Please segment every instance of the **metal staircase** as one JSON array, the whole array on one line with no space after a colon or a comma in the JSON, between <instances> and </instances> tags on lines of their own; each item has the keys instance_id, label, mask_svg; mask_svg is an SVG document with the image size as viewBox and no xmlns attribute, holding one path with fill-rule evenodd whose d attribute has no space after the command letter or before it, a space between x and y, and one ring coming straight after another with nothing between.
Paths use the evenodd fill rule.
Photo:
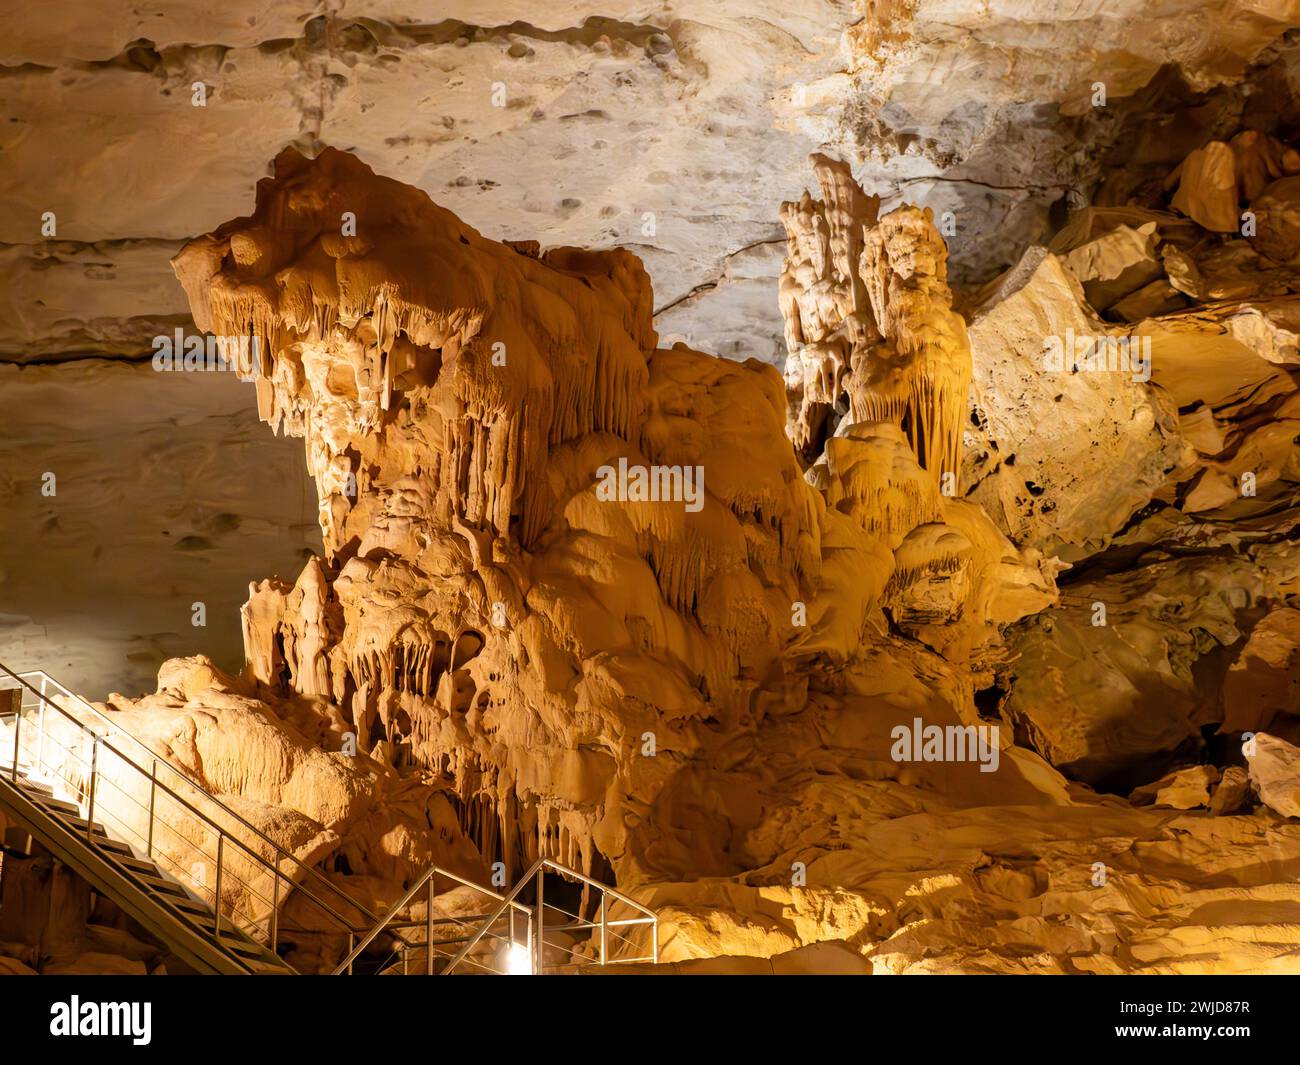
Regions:
<instances>
[{"instance_id":1,"label":"metal staircase","mask_svg":"<svg viewBox=\"0 0 1300 1065\"><path fill-rule=\"evenodd\" d=\"M137 922L143 929L195 972L229 974L294 973L278 952L298 933L326 935L348 946L334 974L353 974L359 961L367 970L409 973L552 973L617 963L658 960L658 928L654 912L601 883L547 859L539 860L506 896L432 865L383 917L375 915L314 868L305 864L104 714L41 671L17 674L0 662L0 811ZM436 882L440 879L485 900L469 913L435 917ZM546 874L582 888L576 912L566 911L545 889ZM308 929L281 928L284 903L292 893L315 918ZM648 925L649 949L624 935L624 930ZM422 919L406 915L422 892L428 899ZM594 893L599 893L599 911L582 918ZM536 891L531 906L520 899L529 888Z\"/></svg>"},{"instance_id":2,"label":"metal staircase","mask_svg":"<svg viewBox=\"0 0 1300 1065\"><path fill-rule=\"evenodd\" d=\"M293 972L278 956L228 923L223 930L218 912L165 874L154 861L137 856L125 842L111 838L101 823L86 820L79 806L56 797L51 786L29 779L21 769L16 774L11 763L0 785L0 809L42 841L49 851L94 887L112 899L141 926L197 972L235 974Z\"/></svg>"},{"instance_id":3,"label":"metal staircase","mask_svg":"<svg viewBox=\"0 0 1300 1065\"><path fill-rule=\"evenodd\" d=\"M280 956L282 903L294 891L326 929L352 939L377 917L277 843L97 709L40 670L20 674L0 664L0 811L40 842L59 860L112 900L185 964L199 973L293 973Z\"/></svg>"},{"instance_id":4,"label":"metal staircase","mask_svg":"<svg viewBox=\"0 0 1300 1065\"><path fill-rule=\"evenodd\" d=\"M333 972L333 976L349 972L352 964L383 932L396 938L389 957L392 972L436 974L512 975L557 974L604 966L658 961L658 926L656 913L627 896L583 874L548 859L538 859L507 896L499 894L434 867L426 871L354 947ZM434 917L434 881L442 875L493 899L497 904L486 914ZM546 876L582 890L575 910L566 909L546 887ZM428 890L424 920L402 920L402 915L423 890ZM424 927L424 939L408 940L399 932ZM648 943L636 941L627 934L629 929L645 929ZM521 903L520 896L531 888L533 905Z\"/></svg>"},{"instance_id":5,"label":"metal staircase","mask_svg":"<svg viewBox=\"0 0 1300 1065\"><path fill-rule=\"evenodd\" d=\"M498 925L505 919L509 921L504 955L512 973L558 974L618 964L657 963L659 954L658 921L655 912L609 886L549 859L538 859L440 971L443 976L463 971L462 966L473 965L482 971L483 963L475 960L474 953L480 944L503 937ZM576 911L556 903L546 887L547 874L566 883L583 885ZM531 886L535 900L523 944L516 939L514 918L519 896ZM591 938L590 954L570 949L565 942L586 934ZM647 929L649 943L639 943L626 934L626 929ZM593 891L600 896L592 917L583 916L594 901Z\"/></svg>"}]
</instances>

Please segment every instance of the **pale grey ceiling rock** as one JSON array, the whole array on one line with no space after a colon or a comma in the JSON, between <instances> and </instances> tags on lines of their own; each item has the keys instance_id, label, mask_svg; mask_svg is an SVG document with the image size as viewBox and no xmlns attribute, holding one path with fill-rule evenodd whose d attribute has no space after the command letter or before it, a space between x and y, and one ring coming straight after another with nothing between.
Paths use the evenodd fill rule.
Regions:
<instances>
[{"instance_id":1,"label":"pale grey ceiling rock","mask_svg":"<svg viewBox=\"0 0 1300 1065\"><path fill-rule=\"evenodd\" d=\"M0 245L0 361L22 362L70 359L84 353L133 358L148 348L148 338L191 325L189 308L168 263L179 248L179 242L151 240L117 240L85 245L69 241Z\"/></svg>"},{"instance_id":2,"label":"pale grey ceiling rock","mask_svg":"<svg viewBox=\"0 0 1300 1065\"><path fill-rule=\"evenodd\" d=\"M878 192L891 207L900 191L908 200L956 214L957 233L951 241L955 277L981 280L1014 263L1027 244L1040 241L1052 230L1051 207L1066 196L1081 204L1102 174L1105 160L1130 115L1141 114L1145 127L1159 126L1160 103L1142 95L1163 71L1183 81L1192 93L1210 93L1241 82L1300 19L1300 0L1274 0L1248 5L1171 0L1122 0L1065 5L1051 0L973 4L952 0L920 0L910 4L864 4L865 17L845 30L838 71L811 83L794 82L777 100L782 123L835 147L854 163L868 192ZM1094 106L1099 86L1104 87L1104 106Z\"/></svg>"},{"instance_id":3,"label":"pale grey ceiling rock","mask_svg":"<svg viewBox=\"0 0 1300 1065\"><path fill-rule=\"evenodd\" d=\"M300 459L254 424L252 389L211 375L154 375L143 360L157 335L193 326L167 261L184 240L252 210L254 186L283 147L348 149L380 172L414 184L492 238L633 249L652 273L661 335L726 357L782 363L785 351L776 293L784 246L777 210L811 183L808 153L823 149L849 159L867 190L954 213L950 242L954 280L985 280L1043 239L1114 170L1111 145L1133 142L1130 155L1168 172L1167 158L1209 140L1224 114L1268 113L1274 99L1300 87L1299 63L1270 66L1275 92L1261 105L1244 88L1300 21L1300 0L1264 0L1250 6L1150 0L1082 4L745 0L523 4L513 0L457 0L432 6L407 0L235 0L217 5L181 0L67 0L57 8L0 0L0 197L0 362L64 365L2 368L4 443L25 463L2 482L15 521L37 523L7 544L0 610L14 621L0 636L0 659L39 647L67 661L90 688L149 686L149 664L195 641L175 642L177 605L204 598L227 621L248 577L266 574L301 548L297 532L286 545L271 530L300 524L291 506L302 491ZM82 464L97 493L78 502L65 496L77 543L44 539L29 465L48 453L51 464ZM168 549L162 530L215 509L260 532L216 537L194 554ZM96 570L98 551L116 550L127 580L154 581L127 606ZM1106 82L1109 107L1088 107L1095 81ZM57 604L38 593L61 581L70 589ZM236 647L234 632L214 638L219 656ZM193 82L206 86L206 107L192 106ZM54 240L41 234L45 211L58 222Z\"/></svg>"},{"instance_id":4,"label":"pale grey ceiling rock","mask_svg":"<svg viewBox=\"0 0 1300 1065\"><path fill-rule=\"evenodd\" d=\"M39 243L44 212L54 212L59 240L87 243L144 239L178 241L251 210L254 184L287 144L312 152L327 144L355 153L380 172L416 185L492 237L591 246L627 245L646 260L662 307L723 279L731 256L773 234L780 200L797 196L805 182L806 158L817 142L802 132L774 130L770 102L794 71L829 71L844 27L857 17L850 2L798 4L548 5L544 14L519 3L439 4L437 21L418 3L306 4L290 18L284 5L239 2L214 15L178 2L149 17L127 4L77 4L77 17L53 26L26 7L11 5L0 106L0 146L6 159L0 189L11 208L0 221L0 242ZM766 341L780 332L772 273L763 329L753 330L758 294L733 309L722 303L705 344L735 352L756 338L765 360L780 356ZM121 288L123 318L156 318L161 311ZM206 107L192 106L193 83L205 85ZM64 277L46 273L39 281L58 286Z\"/></svg>"},{"instance_id":5,"label":"pale grey ceiling rock","mask_svg":"<svg viewBox=\"0 0 1300 1065\"><path fill-rule=\"evenodd\" d=\"M671 303L661 304L655 318L663 347L682 342L695 349L742 361L750 357L778 365L783 363L787 351L780 319L773 320L769 312L785 257L786 241L784 232L774 232L773 236L742 248L727 256L715 280L705 282ZM732 323L727 335L719 337L713 324L719 321Z\"/></svg>"},{"instance_id":6,"label":"pale grey ceiling rock","mask_svg":"<svg viewBox=\"0 0 1300 1065\"><path fill-rule=\"evenodd\" d=\"M321 551L314 489L307 482L301 441L273 438L248 402L251 389L227 372L155 373L149 364L87 358L58 365L0 367L0 502L6 534L0 539L0 659L16 668L42 668L89 697L150 689L163 659L200 650L237 669L243 655L238 613L251 581L276 573L292 581L302 566L304 551ZM205 626L193 626L195 602L205 604Z\"/></svg>"}]
</instances>

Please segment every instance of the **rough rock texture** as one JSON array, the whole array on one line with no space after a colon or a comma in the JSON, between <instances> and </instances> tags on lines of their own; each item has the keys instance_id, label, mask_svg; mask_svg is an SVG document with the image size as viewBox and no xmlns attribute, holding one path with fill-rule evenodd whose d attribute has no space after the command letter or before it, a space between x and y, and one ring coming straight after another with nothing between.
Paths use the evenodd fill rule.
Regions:
<instances>
[{"instance_id":1,"label":"rough rock texture","mask_svg":"<svg viewBox=\"0 0 1300 1065\"><path fill-rule=\"evenodd\" d=\"M949 246L952 281L984 280L1018 261L1028 243L1045 240L1083 202L1121 204L1142 181L1164 182L1189 152L1215 140L1232 146L1246 203L1261 197L1260 234L1287 234L1285 202L1261 195L1269 180L1288 180L1287 157L1264 137L1295 126L1296 47L1285 31L1297 21L1295 0L1271 0L1242 13L1211 4L1115 3L1098 13L1041 3L1009 8L816 0L795 4L674 0L654 8L567 2L541 10L510 0L443 5L433 14L419 4L310 1L296 7L240 0L213 14L186 0L165 0L148 8L75 1L53 22L27 4L0 2L6 27L0 130L7 212L0 224L0 362L73 362L90 357L143 358L156 335L193 326L166 264L184 241L245 210L255 182L286 144L313 155L327 144L352 151L377 170L420 188L492 237L636 250L656 285L656 328L664 339L740 360L784 361L778 290L784 241L775 208L804 185L806 153L819 148L842 156L885 213L904 201L933 209ZM151 648L160 619L118 620L114 594L86 589L84 622L74 630L39 611L4 608L49 631L56 659L102 663L71 678L98 695L114 687L139 689L166 654ZM225 572L260 549L234 535L209 555L211 580L183 565L162 573L179 600L226 600ZM258 483L262 461L251 449L220 464L232 486ZM250 523L279 520L276 498L251 489L235 510ZM16 438L42 432L41 404L17 397ZM150 645L137 669L109 668L123 638ZM97 470L99 481L125 497L135 486L126 468ZM212 632L200 648L234 666L230 639ZM70 418L91 417L81 390L66 403ZM0 650L27 663L27 644L3 639ZM87 534L86 552L113 550L113 539ZM104 429L89 446L111 451L114 437ZM11 572L24 552L5 550L0 566ZM58 575L37 557L34 580ZM54 237L43 231L45 211L57 220ZM1105 103L1093 105L1098 80L1106 86ZM24 470L14 491L33 491ZM149 424L167 430L162 411Z\"/></svg>"},{"instance_id":2,"label":"rough rock texture","mask_svg":"<svg viewBox=\"0 0 1300 1065\"><path fill-rule=\"evenodd\" d=\"M1223 730L1243 732L1269 728L1278 715L1300 716L1300 611L1282 607L1263 617L1251 631L1245 645L1225 676L1223 692L1224 714Z\"/></svg>"},{"instance_id":3,"label":"rough rock texture","mask_svg":"<svg viewBox=\"0 0 1300 1065\"><path fill-rule=\"evenodd\" d=\"M257 342L236 367L261 420L304 447L321 536L250 570L239 677L198 656L166 663L153 696L109 698L119 719L359 902L382 909L433 859L474 876L548 854L617 882L660 912L664 966L764 972L1294 972L1300 825L1295 666L1300 501L1295 49L1283 33L1300 15L1285 1L1241 11L1124 4L1101 20L1042 6L834 5L762 13L682 5L668 26L631 11L595 20L567 5L537 23L417 22L398 5L366 21L344 8L308 17L163 18L123 51L118 23L90 21L73 60L25 14L8 101L49 128L96 114L107 149L87 156L87 183L158 194L101 201L31 175L69 161L10 130L14 185L5 347L21 411L29 383L76 381L93 364L67 355L139 356L138 337L179 325ZM284 904L299 968L327 969L343 951L294 895ZM75 927L68 960L15 960L17 967L151 965ZM170 149L161 158L127 150L143 115ZM228 155L185 153L198 111ZM175 386L219 398L236 375L191 375ZM180 820L170 857L181 868L202 832ZM45 208L60 215L58 239L25 245ZM800 193L805 147L835 148L812 159L819 194ZM16 512L34 515L30 471L10 494ZM156 280L171 253L186 300ZM215 89L202 113L187 100L196 76ZM44 437L96 452L65 425ZM439 913L468 912L446 891Z\"/></svg>"},{"instance_id":4,"label":"rough rock texture","mask_svg":"<svg viewBox=\"0 0 1300 1065\"><path fill-rule=\"evenodd\" d=\"M1101 550L1137 510L1148 503L1188 448L1178 435L1176 409L1166 397L1144 386L1129 373L1044 372L1044 338L1109 337L1112 332L1088 306L1069 262L1036 246L970 311L974 377L970 417L962 419L966 443L962 484L1014 541L1031 544L1070 560Z\"/></svg>"},{"instance_id":5,"label":"rough rock texture","mask_svg":"<svg viewBox=\"0 0 1300 1065\"><path fill-rule=\"evenodd\" d=\"M1201 748L1201 730L1224 719L1220 703L1234 707L1232 686L1244 680L1223 677L1231 661L1227 650L1244 642L1251 618L1268 604L1295 594L1300 552L1292 543L1252 547L1237 558L1196 557L1157 561L1128 572L1068 584L1059 610L1036 617L1013 633L1009 641L1017 657L1007 672L1009 690L1002 707L1021 734L1054 764L1091 783L1134 786L1180 755ZM1223 731L1244 731L1237 721L1227 720Z\"/></svg>"},{"instance_id":6,"label":"rough rock texture","mask_svg":"<svg viewBox=\"0 0 1300 1065\"><path fill-rule=\"evenodd\" d=\"M1096 564L1056 610L1057 563L1018 525L1011 536L939 473L970 407L950 411L984 357L942 288L944 244L922 211L875 217L844 170L818 163L828 199L790 204L787 287L795 387L784 390L771 368L656 345L649 285L634 256L494 243L414 191L329 150L314 159L283 153L252 214L190 243L174 261L197 321L216 334L266 337L266 348L240 366L271 426L303 439L319 498L324 551L291 583L258 581L243 612L247 668L239 681L200 665L167 667L158 697L112 704L161 745L192 734L205 781L256 804L317 862L348 856L337 881L369 899L394 898L425 853L520 865L543 853L610 876L660 911L664 962L737 955L766 958L838 940L884 971L1111 972L1285 970L1294 945L1284 929L1260 939L1250 909L1288 896L1257 856L1300 862L1300 828L1253 807L1236 764L1221 774L1201 735L1224 714L1205 678L1229 673L1232 649L1264 618L1252 655L1270 655L1295 572L1292 547L1218 519L1219 537L1240 537L1207 573L1204 559L1157 559L1174 520L1135 546L1131 510L1180 513L1178 488L1198 473L1159 378L1127 384L1128 402L1160 410L1176 462L1143 489L1148 505L1076 501L1110 550L1150 553L1146 563L1114 574ZM457 822L421 852L398 849L387 794L415 787L447 803ZM1230 433L1256 431L1262 394L1280 411L1289 392L1267 382L1244 396L1173 374L1168 388L1193 387ZM989 729L987 758L899 754L897 734L913 725ZM1014 391L990 388L977 399L1006 442L1028 421ZM1077 664L1116 692L1097 723L1094 680L1064 680L1056 658L1073 646ZM236 733L270 727L269 738L234 748L185 718L200 710ZM986 315L1026 318L1021 286L999 284L985 297ZM1137 774L1135 805L1069 781L1048 763L1101 786ZM1254 755L1250 781L1279 795L1290 777ZM1081 287L1057 269L1055 286L1090 323ZM824 356L825 377L803 372L818 341L849 353ZM1043 475L1043 498L1067 500L1075 482ZM1123 594L1101 627L1086 599ZM1202 883L1209 868L1251 870L1212 888ZM842 417L808 417L814 401L835 409L841 367ZM679 470L639 489L638 468ZM1155 784L1161 759L1187 767ZM340 754L350 733L369 757ZM1081 614L1077 646L1060 635Z\"/></svg>"},{"instance_id":7,"label":"rough rock texture","mask_svg":"<svg viewBox=\"0 0 1300 1065\"><path fill-rule=\"evenodd\" d=\"M1220 779L1219 771L1214 766L1202 765L1178 770L1148 785L1135 789L1129 798L1136 805L1152 805L1184 810L1210 805L1211 789ZM1229 796L1225 796L1223 801L1226 805Z\"/></svg>"},{"instance_id":8,"label":"rough rock texture","mask_svg":"<svg viewBox=\"0 0 1300 1065\"><path fill-rule=\"evenodd\" d=\"M1251 783L1266 806L1285 818L1300 818L1300 749L1274 736L1259 732L1254 735L1247 751L1247 758Z\"/></svg>"},{"instance_id":9,"label":"rough rock texture","mask_svg":"<svg viewBox=\"0 0 1300 1065\"><path fill-rule=\"evenodd\" d=\"M245 388L231 373L155 373L149 364L95 358L59 365L0 366L0 483L5 535L0 546L0 659L14 669L41 668L92 698L116 689L137 693L154 687L160 661L202 647L228 669L237 670L243 659L237 611L252 578L299 571L304 555L319 550L320 536L300 449L285 441L267 440Z\"/></svg>"},{"instance_id":10,"label":"rough rock texture","mask_svg":"<svg viewBox=\"0 0 1300 1065\"><path fill-rule=\"evenodd\" d=\"M1113 176L1114 157L1137 157L1163 179L1189 152L1244 125L1267 132L1294 121L1294 74L1278 74L1293 63L1287 31L1300 21L1296 0L1279 0L1257 5L1187 4L1170 0L1081 7L1042 1L1011 5L922 2L862 4L863 18L846 28L834 71L808 84L798 83L777 100L780 120L863 164L877 190L912 199L955 217L955 268L962 278L986 278L993 269L1014 265L1026 243L1044 238L1064 220L1065 209L1080 206L1127 180ZM1242 91L1252 82L1261 92Z\"/></svg>"}]
</instances>

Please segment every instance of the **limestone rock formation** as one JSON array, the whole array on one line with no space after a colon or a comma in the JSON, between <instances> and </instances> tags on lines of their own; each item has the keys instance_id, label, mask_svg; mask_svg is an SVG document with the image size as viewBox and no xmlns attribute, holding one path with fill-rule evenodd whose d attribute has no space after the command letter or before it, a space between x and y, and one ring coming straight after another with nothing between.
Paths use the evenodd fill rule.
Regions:
<instances>
[{"instance_id":1,"label":"limestone rock formation","mask_svg":"<svg viewBox=\"0 0 1300 1065\"><path fill-rule=\"evenodd\" d=\"M277 508L244 534L281 543L213 573L248 599L221 604L227 643L242 643L243 670L222 669L158 611L164 582L123 561L140 599L127 605L132 679L166 658L152 695L111 694L103 710L360 907L383 911L434 861L481 883L547 855L616 884L659 912L663 966L669 972L1130 973L1294 971L1300 851L1300 451L1300 170L1293 1L1234 11L1122 0L1103 20L1066 12L988 7L668 4L652 13L521 12L504 0L465 21L234 8L221 18L95 11L74 51L17 11L7 116L58 132L105 112L76 158L58 136L6 145L13 212L1 251L5 419L30 426L37 455L83 466L57 504L32 501L26 472L0 484L29 533L10 542L66 568L97 519L136 560L176 532L177 552L200 561L242 526L239 395L302 455L317 498L297 498L282 461L247 490ZM20 943L0 921L0 971L162 971L166 964L77 883L57 883L67 905ZM138 365L142 336L192 323L235 349L237 374L166 379ZM327 972L348 948L298 890L276 904L294 967ZM76 643L76 601L56 591L43 634L35 577L20 573L11 616L19 646ZM111 455L60 401L78 390L102 394L92 425L111 427L122 393L159 411ZM140 495L108 505L127 468L149 493L166 464L209 470L210 492L177 478L156 502L166 530L139 525ZM180 877L212 843L208 828L177 809L157 854ZM260 866L236 859L225 902L264 915ZM467 917L476 903L444 889L411 914ZM222 106L177 119L174 103L199 78ZM213 166L184 151L198 131L236 146ZM134 173L142 114L161 144L148 173ZM130 829L139 784L105 771ZM47 198L60 236L26 245ZM555 959L583 967L592 944L572 940ZM40 175L78 168L81 195ZM816 190L798 194L809 149ZM36 460L4 444L9 466ZM504 84L504 107L477 88Z\"/></svg>"},{"instance_id":2,"label":"limestone rock formation","mask_svg":"<svg viewBox=\"0 0 1300 1065\"><path fill-rule=\"evenodd\" d=\"M611 876L660 911L665 962L726 955L773 957L826 941L850 944L880 971L1064 971L1121 971L1117 942L1148 972L1238 965L1233 928L1167 937L1188 919L1182 903L1158 903L1143 870L1155 861L1196 885L1198 859L1167 841L1171 816L1196 853L1244 849L1263 830L1279 853L1300 845L1300 827L1257 820L1241 770L1202 763L1139 791L1145 809L1092 793L1048 765L1102 785L1127 772L1134 787L1156 780L1161 760L1201 754L1200 729L1222 716L1199 686L1197 658L1244 639L1239 609L1290 595L1291 546L1261 542L1230 574L1221 605L1188 590L1204 621L1166 616L1174 562L1139 572L1152 606L1120 607L1101 633L1121 641L1099 661L1084 609L1074 668L1128 676L1139 703L1110 681L1111 749L1068 703L1097 682L1064 676L1052 659L1088 591L1079 583L1057 609L1058 550L1113 544L1197 462L1163 386L1125 376L1099 410L1147 410L1160 435L1109 457L1112 479L1146 469L1140 489L1105 496L1029 438L1031 405L1006 407L1016 390L979 385L979 369L1007 358L1006 336L1062 304L1090 329L1102 323L1064 260L1048 252L984 295L982 322L1000 314L1006 325L968 333L943 282L943 240L926 214L907 208L880 217L843 166L817 159L824 201L806 196L783 212L791 238L782 294L792 346L785 390L772 369L657 345L646 278L632 255L494 244L425 198L338 152L311 160L286 152L260 188L255 212L189 244L174 262L198 320L216 334L265 338L241 368L271 426L302 438L319 494L323 550L294 581L256 581L243 612L247 670L236 680L201 664L170 667L155 698L112 704L174 750L177 731L208 752L191 764L219 789L267 807L265 817L361 900L392 900L426 854L518 867L541 853ZM1004 505L991 520L975 487L942 476L969 445L972 408L998 429L986 437L1042 469L1044 500L1072 507L1074 525ZM206 731L182 723L199 708L238 730L270 727L287 753L226 770ZM925 757L925 728L973 738L968 760ZM1099 861L1127 887L1100 914L1087 871ZM1225 426L1259 401L1210 390L1203 399ZM412 800L441 831L436 843L396 828ZM1071 261L1096 280L1123 276L1102 253ZM1167 693L1151 699L1151 654L1164 647ZM1049 931L1046 913L1063 907L1074 916L1068 934ZM1043 953L1029 963L1008 945L1039 935ZM1252 956L1264 966L1291 948L1281 941ZM298 953L330 964L327 938ZM1223 826L1167 807L1209 807ZM1262 869L1233 890L1264 889ZM1009 688L992 708L976 692ZM1253 655L1273 655L1262 628ZM1180 961L1190 943L1207 962Z\"/></svg>"},{"instance_id":3,"label":"limestone rock formation","mask_svg":"<svg viewBox=\"0 0 1300 1065\"><path fill-rule=\"evenodd\" d=\"M877 219L879 200L865 195L845 165L817 155L814 160L825 201L816 202L806 192L802 201L782 206L788 239L788 256L782 279L782 305L791 357L787 364L787 386L791 395L790 436L812 459L846 413L851 423L884 421L900 424L919 463L936 483L958 475L963 403L972 370L964 320L952 311L946 271L947 249L930 215L905 205Z\"/></svg>"},{"instance_id":4,"label":"limestone rock formation","mask_svg":"<svg viewBox=\"0 0 1300 1065\"><path fill-rule=\"evenodd\" d=\"M971 411L963 426L967 442L962 486L1013 540L1056 554L1067 561L1101 550L1140 508L1150 502L1170 471L1185 461L1188 449L1177 431L1177 408L1162 395L1143 385L1139 369L1080 374L1064 357L1068 345L1072 358L1085 344L1108 345L1118 331L1100 320L1086 302L1069 260L1035 247L1008 274L994 283L972 311L971 334L974 367Z\"/></svg>"},{"instance_id":5,"label":"limestone rock formation","mask_svg":"<svg viewBox=\"0 0 1300 1065\"><path fill-rule=\"evenodd\" d=\"M1186 810L1210 805L1212 788L1220 779L1219 771L1212 765L1200 765L1177 770L1154 782L1134 790L1129 799L1136 805L1152 805ZM1222 801L1226 805L1230 796L1225 795Z\"/></svg>"},{"instance_id":6,"label":"limestone rock formation","mask_svg":"<svg viewBox=\"0 0 1300 1065\"><path fill-rule=\"evenodd\" d=\"M998 627L1052 601L1052 568L1021 557L975 508L941 499L932 464L956 446L934 428L954 421L938 399L963 383L930 386L926 367L967 358L964 348L919 348L904 361L911 399L880 404L912 429L838 438L844 454L824 468L825 496L805 482L782 431L782 394L770 368L730 364L682 348L655 350L648 285L632 256L557 249L540 256L487 241L416 192L375 176L350 157L329 151L314 161L282 155L253 215L190 244L175 261L199 321L218 335L266 337L266 349L240 369L256 385L262 417L304 441L320 497L325 559L310 561L295 585L259 582L243 612L250 677L273 690L328 700L377 760L450 772L465 810L482 800L492 816L478 825L478 842L513 868L542 852L584 864L626 857L631 811L653 803L673 762L702 758L762 722L767 701L801 689L789 659L796 649L848 661L883 609L930 644L967 656L998 639ZM872 322L924 316L930 281L943 267L933 261L871 284ZM920 214L887 226L908 262L926 262L917 247L942 248ZM939 336L961 336L960 319L944 311ZM837 594L869 574L858 603ZM900 502L879 521L881 494ZM340 237L337 220L352 217L357 229Z\"/></svg>"},{"instance_id":7,"label":"limestone rock formation","mask_svg":"<svg viewBox=\"0 0 1300 1065\"><path fill-rule=\"evenodd\" d=\"M1239 655L1226 674L1223 687L1224 731L1245 732L1270 728L1279 715L1300 716L1300 611L1288 607L1275 610L1264 616L1251 631Z\"/></svg>"}]
</instances>

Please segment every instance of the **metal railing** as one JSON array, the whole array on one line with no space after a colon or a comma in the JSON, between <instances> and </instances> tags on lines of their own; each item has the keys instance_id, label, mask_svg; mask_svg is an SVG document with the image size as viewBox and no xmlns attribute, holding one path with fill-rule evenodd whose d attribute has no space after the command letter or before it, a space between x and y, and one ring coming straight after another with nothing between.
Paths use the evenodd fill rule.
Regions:
<instances>
[{"instance_id":1,"label":"metal railing","mask_svg":"<svg viewBox=\"0 0 1300 1065\"><path fill-rule=\"evenodd\" d=\"M525 937L522 945L526 951L531 948L531 910L521 903L511 902L504 896L435 865L426 870L407 891L353 948L331 974L351 973L353 962L384 931L424 929L424 941L412 943L400 935L394 954L400 954L403 974L410 974L410 956L423 945L425 975L433 975L437 956L452 958L452 951L446 948L462 945L480 926L488 914L435 917L435 879L440 876L504 904L506 908L497 915L506 925L504 932L487 934L505 944L503 955L498 961L504 969L494 968L490 961L471 959L469 963L488 972L508 971L517 956L518 926L522 925ZM425 919L402 921L398 919L420 892L427 888ZM458 933L447 939L434 939L434 931L449 925L453 925Z\"/></svg>"},{"instance_id":2,"label":"metal railing","mask_svg":"<svg viewBox=\"0 0 1300 1065\"><path fill-rule=\"evenodd\" d=\"M0 687L12 688L14 681L23 693L13 728L9 765L3 768L16 781L19 773L52 787L57 797L77 805L86 823L87 842L97 846L94 828L97 818L107 830L111 825L131 848L154 862L194 896L211 906L215 923L213 935L220 946L223 922L274 952L280 942L280 914L291 891L323 913L329 930L348 936L348 948L378 918L370 910L269 837L95 707L40 670L18 674L0 662ZM353 920L335 907L361 915Z\"/></svg>"},{"instance_id":3,"label":"metal railing","mask_svg":"<svg viewBox=\"0 0 1300 1065\"><path fill-rule=\"evenodd\" d=\"M333 974L352 973L356 960L382 932L391 937L407 973L411 956L423 948L425 972L432 975L436 956L448 958L442 976L466 965L488 973L553 972L582 964L549 965L545 958L548 934L591 933L592 960L603 966L658 960L658 929L656 913L617 890L548 859L538 859L506 896L432 865L382 918L268 836L94 706L41 671L17 673L0 662L0 689L16 686L23 691L8 752L12 764L0 768L16 782L19 774L52 787L57 797L76 805L84 819L87 842L137 883L141 876L98 842L94 830L97 819L150 860L211 907L215 926L212 932L157 894L160 904L222 947L222 922L275 953L281 937L280 914L292 891L325 915L330 931L347 936L348 948ZM434 917L435 878L439 876L493 899L498 905L486 914ZM545 899L547 871L601 893L596 918L585 918ZM424 920L398 920L422 888L428 891ZM621 930L649 925L650 955L636 955L637 944ZM536 900L531 908L516 898L531 883L536 883ZM633 917L610 915L611 901L640 915ZM491 949L471 955L484 940L504 948L494 959ZM434 930L456 925L452 938L434 940ZM563 923L546 925L547 910L563 915ZM423 927L424 941L401 933ZM335 906L360 915L360 920L348 917Z\"/></svg>"},{"instance_id":4,"label":"metal railing","mask_svg":"<svg viewBox=\"0 0 1300 1065\"><path fill-rule=\"evenodd\" d=\"M508 907L517 906L516 898L529 884L535 884L535 901L530 914L532 956L526 971L539 975L580 967L594 962L600 966L649 962L657 963L659 951L657 915L653 911L613 888L549 859L543 858L536 861L443 969L441 975L449 975L467 960L471 952L499 921ZM548 870L566 880L578 882L601 893L596 919L589 919L546 900L545 879ZM589 932L592 938L593 958L551 965L546 959L547 933L553 936ZM650 953L632 953L639 949L635 941L618 930L647 925L650 929ZM636 917L617 917L610 914L610 899L641 915ZM547 909L562 914L564 923L546 925ZM615 953L625 948L629 952L612 958L611 946ZM579 952L570 950L571 959ZM525 971L522 966L512 971Z\"/></svg>"}]
</instances>

